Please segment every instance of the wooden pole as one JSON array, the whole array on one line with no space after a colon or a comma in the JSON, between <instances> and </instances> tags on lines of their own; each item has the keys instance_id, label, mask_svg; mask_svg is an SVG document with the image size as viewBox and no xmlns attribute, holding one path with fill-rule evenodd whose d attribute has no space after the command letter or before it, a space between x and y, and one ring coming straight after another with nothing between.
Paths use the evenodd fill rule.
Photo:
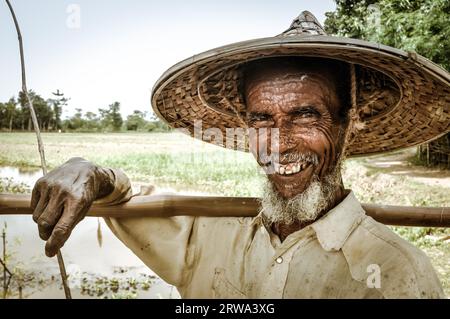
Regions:
<instances>
[{"instance_id":1,"label":"wooden pole","mask_svg":"<svg viewBox=\"0 0 450 319\"><path fill-rule=\"evenodd\" d=\"M20 55L21 67L22 91L25 95L25 96L30 108L30 112L34 128L37 138L38 148L40 156L41 164L43 175L47 175L47 169L44 151L44 147L41 136L38 122L35 110L34 109L33 104L29 95L26 83L26 78L25 63L22 37L19 25L13 8L9 0L5 0L8 6L12 16L16 30L18 38ZM67 282L67 276L63 259L62 253L58 249L57 254L57 259L60 271L61 277L66 299L71 299L70 289Z\"/></svg>"},{"instance_id":2,"label":"wooden pole","mask_svg":"<svg viewBox=\"0 0 450 319\"><path fill-rule=\"evenodd\" d=\"M252 217L257 215L260 208L258 199L253 197L231 197L164 195L133 196L127 203L111 206L99 206L93 205L88 212L87 216L120 218L129 217L167 217L183 215L188 216L227 217ZM362 204L363 208L369 216L382 223L390 225L432 227L450 227L450 207L437 208L433 207L415 207ZM0 215L9 214L33 214L30 207L31 195L0 194Z\"/></svg>"},{"instance_id":3,"label":"wooden pole","mask_svg":"<svg viewBox=\"0 0 450 319\"><path fill-rule=\"evenodd\" d=\"M6 299L7 291L7 281L6 277L7 273L6 258L6 233L4 228L2 231L3 255L3 259L2 263L3 267L3 299Z\"/></svg>"}]
</instances>

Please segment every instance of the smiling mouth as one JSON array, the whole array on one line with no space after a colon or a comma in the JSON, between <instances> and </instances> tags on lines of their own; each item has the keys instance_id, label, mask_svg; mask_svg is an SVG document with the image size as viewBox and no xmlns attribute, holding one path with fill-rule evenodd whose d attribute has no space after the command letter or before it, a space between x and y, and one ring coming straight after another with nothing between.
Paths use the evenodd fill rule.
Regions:
<instances>
[{"instance_id":1,"label":"smiling mouth","mask_svg":"<svg viewBox=\"0 0 450 319\"><path fill-rule=\"evenodd\" d=\"M274 171L278 174L281 175L285 176L292 175L299 173L307 169L313 163L306 161L298 161L300 162L295 162L286 164L274 163L273 166Z\"/></svg>"}]
</instances>

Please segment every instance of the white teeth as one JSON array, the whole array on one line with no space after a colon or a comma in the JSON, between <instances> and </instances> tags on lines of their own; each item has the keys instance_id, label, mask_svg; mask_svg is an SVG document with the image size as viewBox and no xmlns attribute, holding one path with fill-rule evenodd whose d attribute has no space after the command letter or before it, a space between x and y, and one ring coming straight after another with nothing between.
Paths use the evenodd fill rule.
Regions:
<instances>
[{"instance_id":1,"label":"white teeth","mask_svg":"<svg viewBox=\"0 0 450 319\"><path fill-rule=\"evenodd\" d=\"M305 169L308 165L307 163L301 163L282 165L278 163L275 163L274 166L275 171L279 174L282 175L288 175L297 173Z\"/></svg>"}]
</instances>

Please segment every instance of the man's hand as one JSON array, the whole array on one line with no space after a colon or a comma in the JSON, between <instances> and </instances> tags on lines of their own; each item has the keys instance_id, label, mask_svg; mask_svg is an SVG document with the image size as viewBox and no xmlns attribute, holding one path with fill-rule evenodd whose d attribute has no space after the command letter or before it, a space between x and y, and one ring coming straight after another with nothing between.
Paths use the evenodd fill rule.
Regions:
<instances>
[{"instance_id":1,"label":"man's hand","mask_svg":"<svg viewBox=\"0 0 450 319\"><path fill-rule=\"evenodd\" d=\"M33 219L38 225L39 234L42 239L47 241L45 248L46 255L50 257L54 256L67 240L76 224L83 219L94 201L111 193L114 188L114 184L113 175L106 169L99 167L88 161L81 158L72 158L64 164L48 173L48 174L37 181L32 192L31 207L33 210Z\"/></svg>"}]
</instances>

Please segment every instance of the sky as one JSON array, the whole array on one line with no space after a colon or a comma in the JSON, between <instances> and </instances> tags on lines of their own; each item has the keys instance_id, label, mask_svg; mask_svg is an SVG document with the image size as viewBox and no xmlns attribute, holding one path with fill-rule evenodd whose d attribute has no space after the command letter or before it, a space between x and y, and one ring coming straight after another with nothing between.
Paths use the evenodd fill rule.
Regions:
<instances>
[{"instance_id":1,"label":"sky","mask_svg":"<svg viewBox=\"0 0 450 319\"><path fill-rule=\"evenodd\" d=\"M62 116L68 116L74 113L75 108L96 112L98 108L105 108L115 101L120 101L123 116L131 114L133 110L151 111L150 96L153 85L164 71L179 61L212 48L240 41L276 35L288 28L292 20L303 10L310 10L323 25L325 12L335 10L335 3L331 0L309 1L304 0L288 1L247 0L197 1L91 0L72 1L60 0L11 0L19 21L24 41L28 88L33 90L45 98L49 98L58 89L71 99ZM0 101L4 102L17 94L21 86L18 44L13 22L5 2L0 0Z\"/></svg>"}]
</instances>

